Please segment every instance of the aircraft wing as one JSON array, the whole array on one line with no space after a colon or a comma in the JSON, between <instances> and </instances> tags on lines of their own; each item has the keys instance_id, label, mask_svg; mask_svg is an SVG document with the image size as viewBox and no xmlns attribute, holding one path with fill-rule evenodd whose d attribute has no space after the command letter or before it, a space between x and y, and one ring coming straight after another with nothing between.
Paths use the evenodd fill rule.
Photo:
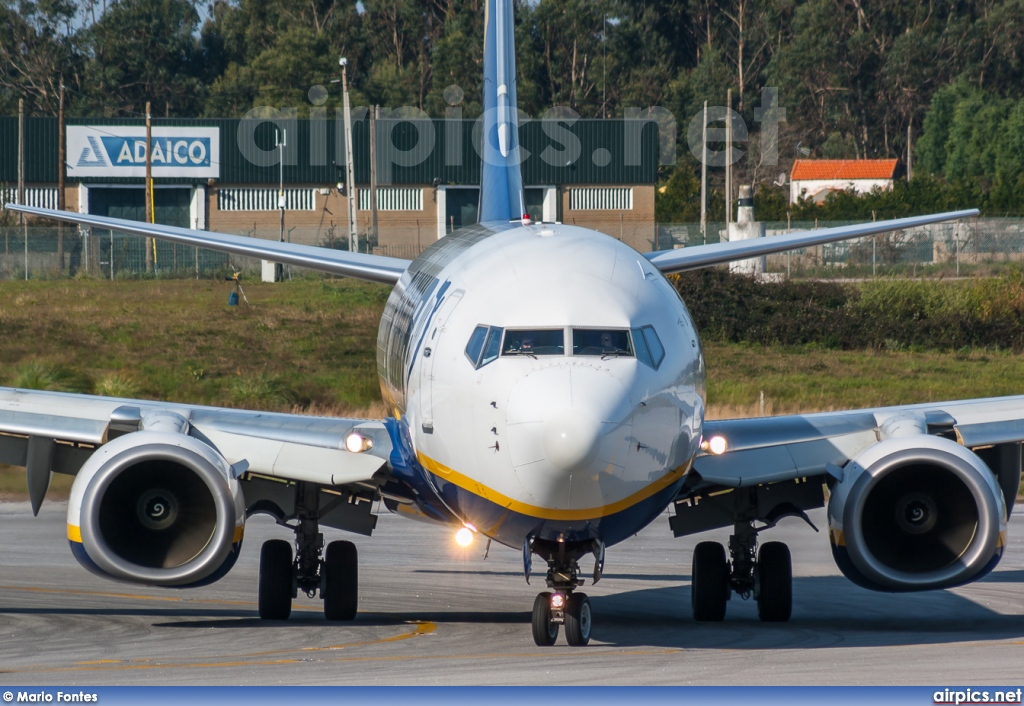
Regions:
<instances>
[{"instance_id":1,"label":"aircraft wing","mask_svg":"<svg viewBox=\"0 0 1024 706\"><path fill-rule=\"evenodd\" d=\"M411 263L407 260L262 239L210 231L194 230L170 226L25 206L8 203L5 208L11 211L99 228L114 230L242 256L246 256L379 283L395 284Z\"/></svg>"},{"instance_id":2,"label":"aircraft wing","mask_svg":"<svg viewBox=\"0 0 1024 706\"><path fill-rule=\"evenodd\" d=\"M744 487L827 474L830 466L839 468L868 448L887 438L915 429L921 434L947 436L970 450L1024 442L1024 396L930 403L859 410L705 422L704 440L718 436L725 440L725 452L716 455L707 450L696 458L694 468L705 482L724 487Z\"/></svg>"},{"instance_id":3,"label":"aircraft wing","mask_svg":"<svg viewBox=\"0 0 1024 706\"><path fill-rule=\"evenodd\" d=\"M223 455L237 477L247 473L287 481L308 482L327 487L355 484L374 489L387 478L387 463L392 447L388 432L381 420L321 417L208 407L193 405L8 388L0 388L0 463L26 467L29 494L36 511L49 483L49 472L75 474L98 447L119 436L136 431L158 428L168 414L186 421L181 432L198 439ZM353 432L371 441L373 447L364 452L348 452L345 439Z\"/></svg>"},{"instance_id":4,"label":"aircraft wing","mask_svg":"<svg viewBox=\"0 0 1024 706\"><path fill-rule=\"evenodd\" d=\"M801 248L948 221L979 216L977 208L944 213L797 232L782 235L719 243L648 253L644 255L665 275Z\"/></svg>"}]
</instances>

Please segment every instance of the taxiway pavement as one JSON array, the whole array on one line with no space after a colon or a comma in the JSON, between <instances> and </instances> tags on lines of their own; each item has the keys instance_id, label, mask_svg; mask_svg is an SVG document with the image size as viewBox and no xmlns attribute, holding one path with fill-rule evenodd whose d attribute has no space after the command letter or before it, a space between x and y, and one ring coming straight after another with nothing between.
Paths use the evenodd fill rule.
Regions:
<instances>
[{"instance_id":1,"label":"taxiway pavement","mask_svg":"<svg viewBox=\"0 0 1024 706\"><path fill-rule=\"evenodd\" d=\"M858 588L843 578L832 561L827 538L796 519L785 520L769 539L789 542L794 558L794 611L789 624L761 624L754 603L733 596L722 624L696 624L690 616L689 568L693 546L703 538L727 539L728 531L674 540L665 515L635 537L608 550L605 578L595 586L586 585L594 611L593 640L587 648L568 648L562 635L554 648L538 648L532 642L529 612L544 576L535 576L531 587L523 579L520 551L494 545L485 561L483 541L458 549L448 531L383 514L373 538L355 537L360 553L360 612L352 624L328 624L322 617L320 600L299 597L289 622L260 622L255 605L259 547L264 539L290 536L266 517L249 520L239 563L225 579L209 587L190 590L152 589L105 581L77 566L65 540L65 505L49 502L35 519L26 503L0 503L0 685L220 684L233 685L348 684L426 685L635 684L898 684L1022 686L1024 654L1024 515L1018 510L1010 524L1010 545L998 571L972 586L920 594L879 594ZM811 516L819 528L826 526L821 510ZM327 540L352 537L328 530Z\"/></svg>"}]
</instances>

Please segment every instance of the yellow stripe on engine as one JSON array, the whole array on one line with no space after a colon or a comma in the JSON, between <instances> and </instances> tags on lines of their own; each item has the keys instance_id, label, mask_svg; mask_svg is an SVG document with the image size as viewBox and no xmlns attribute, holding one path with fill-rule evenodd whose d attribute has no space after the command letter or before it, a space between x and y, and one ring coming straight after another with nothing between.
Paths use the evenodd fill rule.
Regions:
<instances>
[{"instance_id":1,"label":"yellow stripe on engine","mask_svg":"<svg viewBox=\"0 0 1024 706\"><path fill-rule=\"evenodd\" d=\"M69 524L67 526L67 536L70 541L78 543L82 543L82 539L80 527Z\"/></svg>"},{"instance_id":2,"label":"yellow stripe on engine","mask_svg":"<svg viewBox=\"0 0 1024 706\"><path fill-rule=\"evenodd\" d=\"M998 533L997 544L997 548L1002 548L1007 545L1008 535L1007 531L1002 531Z\"/></svg>"},{"instance_id":3,"label":"yellow stripe on engine","mask_svg":"<svg viewBox=\"0 0 1024 706\"><path fill-rule=\"evenodd\" d=\"M845 536L842 530L831 529L830 531L832 542L835 546L845 546Z\"/></svg>"},{"instance_id":4,"label":"yellow stripe on engine","mask_svg":"<svg viewBox=\"0 0 1024 706\"><path fill-rule=\"evenodd\" d=\"M495 504L517 513L540 519L555 520L588 520L611 515L627 509L663 490L682 477L689 469L689 464L674 469L641 490L625 498L605 506L593 508L564 510L541 507L517 501L432 459L421 452L417 452L417 458L425 469L453 484Z\"/></svg>"},{"instance_id":5,"label":"yellow stripe on engine","mask_svg":"<svg viewBox=\"0 0 1024 706\"><path fill-rule=\"evenodd\" d=\"M241 541L243 537L244 533L244 525L239 525L235 527L232 542L237 543Z\"/></svg>"}]
</instances>

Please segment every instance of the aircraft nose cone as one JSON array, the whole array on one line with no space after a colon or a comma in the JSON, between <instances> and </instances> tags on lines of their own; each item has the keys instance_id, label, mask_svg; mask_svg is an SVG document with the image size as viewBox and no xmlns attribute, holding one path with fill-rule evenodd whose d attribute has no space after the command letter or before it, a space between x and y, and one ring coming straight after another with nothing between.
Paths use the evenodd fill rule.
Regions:
<instances>
[{"instance_id":1,"label":"aircraft nose cone","mask_svg":"<svg viewBox=\"0 0 1024 706\"><path fill-rule=\"evenodd\" d=\"M601 423L584 411L577 409L567 409L554 414L544 424L543 440L545 455L548 462L557 468L566 471L573 471L583 467L593 461L597 451L601 433Z\"/></svg>"}]
</instances>

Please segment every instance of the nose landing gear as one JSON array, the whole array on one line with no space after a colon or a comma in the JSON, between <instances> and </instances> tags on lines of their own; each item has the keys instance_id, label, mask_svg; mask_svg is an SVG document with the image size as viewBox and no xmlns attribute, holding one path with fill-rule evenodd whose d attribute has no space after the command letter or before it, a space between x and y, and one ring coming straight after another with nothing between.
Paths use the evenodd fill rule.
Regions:
<instances>
[{"instance_id":1,"label":"nose landing gear","mask_svg":"<svg viewBox=\"0 0 1024 706\"><path fill-rule=\"evenodd\" d=\"M532 626L535 643L539 646L551 646L556 642L561 625L564 625L567 643L571 646L584 646L588 644L591 636L592 616L589 598L586 594L578 592L557 592L541 592L535 599L533 610Z\"/></svg>"},{"instance_id":2,"label":"nose landing gear","mask_svg":"<svg viewBox=\"0 0 1024 706\"><path fill-rule=\"evenodd\" d=\"M535 643L539 646L551 646L556 642L560 628L564 625L566 641L571 646L585 646L591 641L592 615L589 596L576 590L585 582L578 577L579 567L576 559L567 559L564 544L560 544L557 559L549 559L549 568L546 578L547 586L552 590L539 593L534 602L532 617L532 630ZM601 575L597 570L595 576Z\"/></svg>"}]
</instances>

